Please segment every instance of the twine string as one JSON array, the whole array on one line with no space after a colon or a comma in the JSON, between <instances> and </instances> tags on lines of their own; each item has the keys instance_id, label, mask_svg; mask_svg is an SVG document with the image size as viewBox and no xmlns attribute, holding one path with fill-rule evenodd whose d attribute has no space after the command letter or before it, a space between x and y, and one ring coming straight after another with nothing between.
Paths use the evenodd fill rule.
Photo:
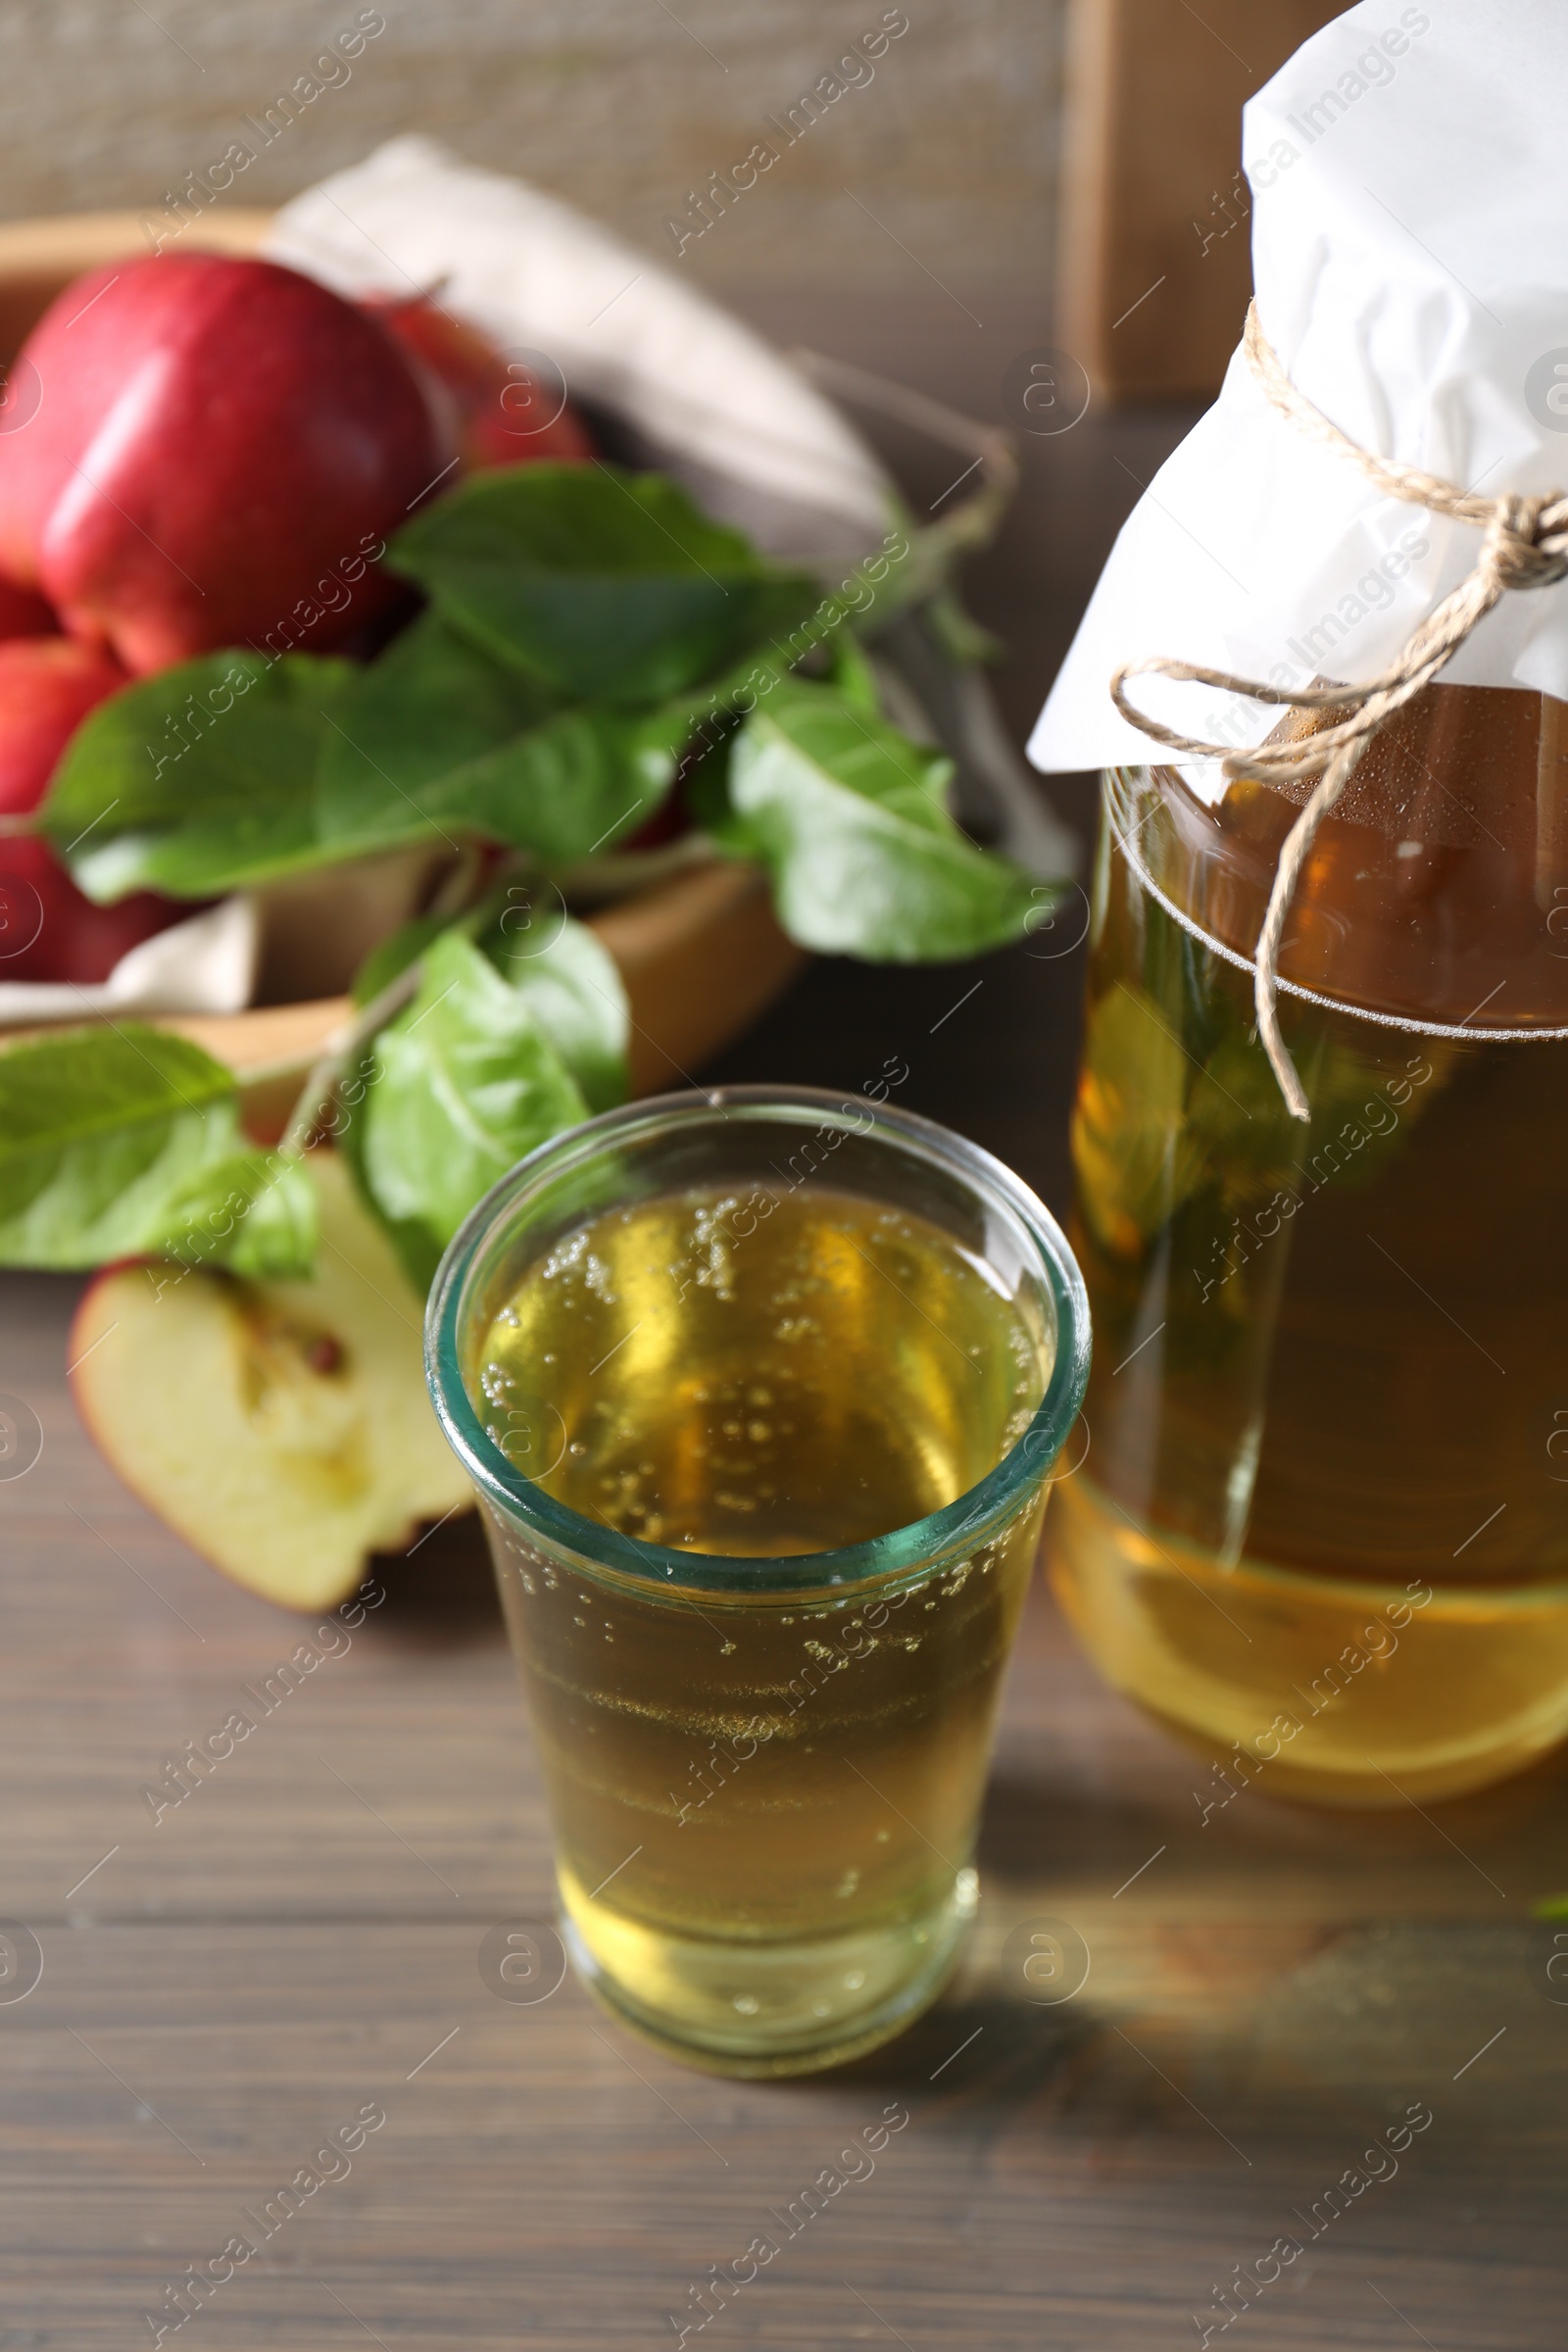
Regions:
<instances>
[{"instance_id":1,"label":"twine string","mask_svg":"<svg viewBox=\"0 0 1568 2352\"><path fill-rule=\"evenodd\" d=\"M1383 494L1481 527L1485 536L1472 572L1417 626L1391 669L1367 684L1286 689L1201 665L1156 657L1122 664L1109 683L1120 715L1152 739L1173 751L1222 761L1225 775L1273 782L1317 781L1283 846L1255 954L1254 994L1258 1032L1292 1116L1309 1120L1310 1106L1281 1033L1277 1007L1277 966L1282 935L1303 865L1323 820L1343 795L1366 747L1438 674L1506 591L1544 587L1568 577L1568 496L1559 491L1482 498L1422 469L1378 457L1342 431L1292 382L1263 332L1254 302L1249 310L1243 345L1248 362L1271 404L1308 438L1353 463ZM1247 752L1180 733L1138 710L1125 692L1128 679L1151 674L1209 687L1296 710L1343 710L1348 715L1303 739L1266 743Z\"/></svg>"}]
</instances>

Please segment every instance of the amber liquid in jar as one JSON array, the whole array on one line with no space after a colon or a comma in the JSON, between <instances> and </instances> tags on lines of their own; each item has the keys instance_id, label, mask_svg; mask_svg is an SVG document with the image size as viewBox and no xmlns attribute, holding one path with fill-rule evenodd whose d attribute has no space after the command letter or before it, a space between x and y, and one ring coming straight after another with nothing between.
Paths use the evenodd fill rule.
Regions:
<instances>
[{"instance_id":1,"label":"amber liquid in jar","mask_svg":"<svg viewBox=\"0 0 1568 2352\"><path fill-rule=\"evenodd\" d=\"M1096 1335L1088 1460L1057 1495L1049 1542L1057 1592L1104 1673L1207 1754L1194 1793L1201 1817L1252 1788L1355 1805L1456 1792L1515 1770L1568 1733L1568 710L1532 693L1437 686L1377 742L1315 842L1280 957L1282 1028L1313 1106L1309 1127L1289 1119L1255 1035L1250 962L1280 846L1298 809L1281 791L1244 780L1205 798L1175 770L1124 771L1110 781L1097 885L1085 1051L1072 1133L1078 1196L1073 1240L1089 1285Z\"/></svg>"}]
</instances>

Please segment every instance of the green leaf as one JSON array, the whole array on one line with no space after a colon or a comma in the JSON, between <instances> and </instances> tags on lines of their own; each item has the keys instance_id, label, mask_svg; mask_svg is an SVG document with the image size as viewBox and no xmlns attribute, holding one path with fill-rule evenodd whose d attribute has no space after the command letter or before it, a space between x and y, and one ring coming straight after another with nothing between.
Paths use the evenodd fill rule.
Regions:
<instances>
[{"instance_id":1,"label":"green leaf","mask_svg":"<svg viewBox=\"0 0 1568 2352\"><path fill-rule=\"evenodd\" d=\"M745 647L796 622L816 599L809 581L768 564L739 533L708 520L679 486L662 477L612 467L536 464L476 473L404 528L392 544L389 563L431 594L439 612L483 647L562 698L623 707L672 697L735 659Z\"/></svg>"},{"instance_id":2,"label":"green leaf","mask_svg":"<svg viewBox=\"0 0 1568 2352\"><path fill-rule=\"evenodd\" d=\"M638 716L592 710L551 714L547 698L441 623L422 620L368 669L298 655L270 664L251 654L217 655L147 679L93 713L74 740L42 812L43 831L71 855L74 876L90 897L109 902L141 887L198 899L432 836L484 835L564 865L579 861L603 839L646 820L669 789L689 728L683 710ZM192 736L185 750L160 748L177 721ZM200 730L188 716L192 707L208 714Z\"/></svg>"},{"instance_id":3,"label":"green leaf","mask_svg":"<svg viewBox=\"0 0 1568 2352\"><path fill-rule=\"evenodd\" d=\"M445 780L446 805L475 831L533 854L547 866L570 866L639 830L662 803L671 786L689 731L683 709L636 716L591 710L564 712L504 745ZM443 806L440 792L425 795L427 805Z\"/></svg>"},{"instance_id":4,"label":"green leaf","mask_svg":"<svg viewBox=\"0 0 1568 2352\"><path fill-rule=\"evenodd\" d=\"M289 1278L309 1272L315 1260L318 1238L317 1195L300 1160L271 1152L240 1151L198 1171L190 1184L172 1201L168 1238L160 1253L184 1261L207 1265L220 1264L232 1273L256 1279Z\"/></svg>"},{"instance_id":5,"label":"green leaf","mask_svg":"<svg viewBox=\"0 0 1568 2352\"><path fill-rule=\"evenodd\" d=\"M614 961L590 928L569 918L551 919L534 911L522 922L512 921L509 908L482 943L485 953L511 984L513 995L525 1008L538 1034L548 1043L594 1113L614 1106L626 1098L629 1017L625 992Z\"/></svg>"},{"instance_id":6,"label":"green leaf","mask_svg":"<svg viewBox=\"0 0 1568 2352\"><path fill-rule=\"evenodd\" d=\"M875 675L868 659L854 636L842 631L831 640L831 671L833 684L846 703L864 718L879 720L881 716L881 701Z\"/></svg>"},{"instance_id":7,"label":"green leaf","mask_svg":"<svg viewBox=\"0 0 1568 2352\"><path fill-rule=\"evenodd\" d=\"M953 762L918 747L886 723L865 716L830 685L781 684L748 719L730 751L729 814L711 827L721 847L762 863L772 876L778 916L791 937L814 950L889 961L942 960L971 956L1020 937L1038 906L1031 877L1018 867L970 844L949 815L944 797Z\"/></svg>"},{"instance_id":8,"label":"green leaf","mask_svg":"<svg viewBox=\"0 0 1568 2352\"><path fill-rule=\"evenodd\" d=\"M558 891L518 882L508 888L504 906L489 900L487 926L477 940L482 953L506 980L595 1112L613 1106L626 1099L629 1009L618 968L592 929L566 915ZM481 915L427 915L414 919L369 954L354 980L353 1001L365 1005L449 930L472 937Z\"/></svg>"},{"instance_id":9,"label":"green leaf","mask_svg":"<svg viewBox=\"0 0 1568 2352\"><path fill-rule=\"evenodd\" d=\"M426 614L355 681L336 710L321 760L321 826L324 833L360 839L385 823L387 808L437 829L475 834L531 852L549 865L569 865L586 858L605 838L634 830L654 812L670 787L691 727L683 706L641 715L598 710L557 710L544 691L472 643L434 612Z\"/></svg>"},{"instance_id":10,"label":"green leaf","mask_svg":"<svg viewBox=\"0 0 1568 2352\"><path fill-rule=\"evenodd\" d=\"M420 1223L392 1215L377 1198L372 1188L367 1166L367 1142L371 1092L385 1073L378 1056L379 1039L368 1041L354 1063L339 1078L337 1094L327 1124L333 1145L342 1155L351 1174L361 1202L385 1232L416 1292L423 1295L440 1255L432 1252L431 1238Z\"/></svg>"},{"instance_id":11,"label":"green leaf","mask_svg":"<svg viewBox=\"0 0 1568 2352\"><path fill-rule=\"evenodd\" d=\"M143 887L185 898L208 897L334 858L357 855L423 831L416 811L387 792L380 821L329 840L321 831L317 787L318 760L330 727L327 713L357 673L349 662L299 655L272 662L252 652L225 652L176 666L122 691L90 714L72 740L41 810L41 830L70 857L74 878L90 898L108 903Z\"/></svg>"},{"instance_id":12,"label":"green leaf","mask_svg":"<svg viewBox=\"0 0 1568 2352\"><path fill-rule=\"evenodd\" d=\"M411 842L476 834L532 852L549 864L574 864L604 840L645 822L668 791L691 727L683 706L640 715L600 710L555 712L542 692L428 614L368 667L302 656L217 655L172 669L123 692L89 717L73 741L42 811L42 830L70 856L74 877L89 896L108 903L141 887L183 898L203 898Z\"/></svg>"},{"instance_id":13,"label":"green leaf","mask_svg":"<svg viewBox=\"0 0 1568 2352\"><path fill-rule=\"evenodd\" d=\"M333 710L320 755L322 830L354 834L383 823L388 804L402 800L428 822L459 813L442 785L452 773L547 718L555 708L551 697L450 626L437 612L427 612L393 641L372 664L356 672Z\"/></svg>"},{"instance_id":14,"label":"green leaf","mask_svg":"<svg viewBox=\"0 0 1568 2352\"><path fill-rule=\"evenodd\" d=\"M307 1271L314 1230L291 1172L277 1177L276 1156L249 1151L239 1130L237 1085L232 1072L195 1046L166 1032L127 1022L112 1028L86 1028L22 1044L0 1054L0 1263L74 1270L138 1254L201 1255L207 1262L265 1264L267 1271Z\"/></svg>"},{"instance_id":15,"label":"green leaf","mask_svg":"<svg viewBox=\"0 0 1568 2352\"><path fill-rule=\"evenodd\" d=\"M540 1031L525 994L513 989L469 940L449 931L427 951L418 996L375 1042L353 1158L369 1202L383 1218L416 1284L426 1288L444 1248L468 1211L496 1180L538 1144L588 1115L583 1093Z\"/></svg>"}]
</instances>

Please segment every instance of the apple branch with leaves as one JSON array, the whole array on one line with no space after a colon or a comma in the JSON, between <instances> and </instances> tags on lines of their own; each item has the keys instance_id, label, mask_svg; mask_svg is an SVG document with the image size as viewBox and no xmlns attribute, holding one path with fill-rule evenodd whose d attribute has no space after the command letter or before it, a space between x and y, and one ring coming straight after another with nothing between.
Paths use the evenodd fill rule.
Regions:
<instances>
[{"instance_id":1,"label":"apple branch with leaves","mask_svg":"<svg viewBox=\"0 0 1568 2352\"><path fill-rule=\"evenodd\" d=\"M952 761L889 725L855 632L931 588L918 546L830 597L710 519L668 479L597 466L540 465L474 475L425 509L393 540L387 563L424 595L424 609L371 662L236 648L140 679L92 710L73 738L35 821L88 898L105 906L146 889L196 902L441 835L459 856L443 898L372 954L357 980L355 1015L309 1074L282 1145L267 1152L247 1141L235 1075L188 1041L128 1020L21 1043L0 1055L0 1263L79 1268L141 1253L261 1277L306 1272L315 1252L315 1202L302 1163L314 1136L333 1133L360 1192L419 1290L472 1203L528 1150L625 1095L627 1015L618 973L591 931L565 913L551 940L519 956L504 898L516 879L581 900L611 873L620 889L668 854L634 842L680 782L703 850L763 867L783 928L808 949L896 962L966 957L1017 939L1043 904L1033 875L969 841L948 810ZM221 711L169 759L171 727L193 707Z\"/></svg>"}]
</instances>

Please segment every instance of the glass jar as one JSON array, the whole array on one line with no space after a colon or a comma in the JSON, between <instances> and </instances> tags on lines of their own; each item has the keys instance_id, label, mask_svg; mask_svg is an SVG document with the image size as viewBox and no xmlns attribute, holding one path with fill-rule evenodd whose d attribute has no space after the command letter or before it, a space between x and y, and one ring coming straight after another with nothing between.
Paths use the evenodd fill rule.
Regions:
<instances>
[{"instance_id":1,"label":"glass jar","mask_svg":"<svg viewBox=\"0 0 1568 2352\"><path fill-rule=\"evenodd\" d=\"M1202 1818L1250 1787L1355 1806L1454 1793L1517 1770L1568 1733L1568 707L1519 689L1429 687L1372 746L1312 846L1279 956L1281 1026L1312 1105L1310 1125L1290 1118L1254 1030L1251 960L1282 844L1309 789L1228 779L1218 765L1116 770L1107 777L1094 899L1086 1035L1072 1135L1077 1186L1073 1241L1089 1286L1096 1336L1088 1460L1060 1492L1048 1539L1056 1592L1105 1676L1211 1758L1194 1796Z\"/></svg>"}]
</instances>

